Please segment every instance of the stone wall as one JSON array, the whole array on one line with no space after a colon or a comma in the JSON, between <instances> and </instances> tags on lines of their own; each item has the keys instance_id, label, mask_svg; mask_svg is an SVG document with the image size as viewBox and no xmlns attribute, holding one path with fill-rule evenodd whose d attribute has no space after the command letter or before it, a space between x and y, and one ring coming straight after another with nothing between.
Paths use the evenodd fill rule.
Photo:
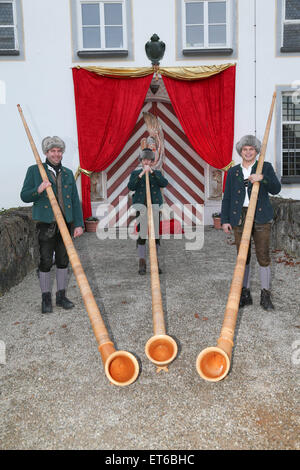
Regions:
<instances>
[{"instance_id":1,"label":"stone wall","mask_svg":"<svg viewBox=\"0 0 300 470\"><path fill-rule=\"evenodd\" d=\"M272 248L282 250L294 256L300 257L300 200L285 199L278 197L272 197L271 200L274 210L274 224L272 230Z\"/></svg>"},{"instance_id":2,"label":"stone wall","mask_svg":"<svg viewBox=\"0 0 300 470\"><path fill-rule=\"evenodd\" d=\"M35 223L32 219L31 214L31 207L22 207L14 209L10 209L0 214L0 295L7 291L13 286L17 284L30 272L38 265L39 253L37 238L35 228Z\"/></svg>"},{"instance_id":3,"label":"stone wall","mask_svg":"<svg viewBox=\"0 0 300 470\"><path fill-rule=\"evenodd\" d=\"M15 209L11 209L0 214L0 295L7 291L13 286L17 284L30 272L37 267L39 259L39 252L35 224L31 216L31 207L22 207ZM271 199L274 210L274 223L272 231L272 248L282 250L293 256L300 257L300 200L283 199L278 197L272 197Z\"/></svg>"}]
</instances>

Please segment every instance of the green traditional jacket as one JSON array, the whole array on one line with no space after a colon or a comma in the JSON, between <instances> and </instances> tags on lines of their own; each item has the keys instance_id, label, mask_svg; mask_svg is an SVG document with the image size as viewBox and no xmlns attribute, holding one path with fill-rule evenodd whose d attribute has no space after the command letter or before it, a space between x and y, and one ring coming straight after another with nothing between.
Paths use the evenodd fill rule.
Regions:
<instances>
[{"instance_id":1,"label":"green traditional jacket","mask_svg":"<svg viewBox=\"0 0 300 470\"><path fill-rule=\"evenodd\" d=\"M132 200L133 204L146 204L146 183L145 174L139 179L139 175L143 169L139 168L131 173L128 185L129 190L135 191ZM160 188L168 186L168 181L162 174L159 170L154 170L152 174L149 172L149 180L152 204L163 205L163 200Z\"/></svg>"},{"instance_id":2,"label":"green traditional jacket","mask_svg":"<svg viewBox=\"0 0 300 470\"><path fill-rule=\"evenodd\" d=\"M228 172L226 182L224 194L222 202L221 217L221 224L230 223L232 227L239 225L242 210L245 197L245 189L243 173L240 163L230 168ZM263 224L271 221L273 217L273 208L269 198L269 193L275 195L279 193L281 189L281 185L270 162L264 162L262 170L263 179L260 183L255 214L254 221L260 224ZM249 182L247 189L248 195L250 200L253 185ZM256 161L252 167L251 174L256 172L258 161Z\"/></svg>"},{"instance_id":3,"label":"green traditional jacket","mask_svg":"<svg viewBox=\"0 0 300 470\"><path fill-rule=\"evenodd\" d=\"M23 202L28 203L33 202L32 212L33 220L41 222L50 223L55 220L53 212L46 190L44 190L40 195L37 190L42 181L38 166L39 165L33 165L28 168L21 192L20 196ZM65 219L67 223L73 222L75 227L84 226L81 206L74 176L71 170L62 166L61 176L63 203L64 203ZM51 176L46 163L42 163L45 169L49 180L51 182L54 193L57 199L57 188Z\"/></svg>"}]
</instances>

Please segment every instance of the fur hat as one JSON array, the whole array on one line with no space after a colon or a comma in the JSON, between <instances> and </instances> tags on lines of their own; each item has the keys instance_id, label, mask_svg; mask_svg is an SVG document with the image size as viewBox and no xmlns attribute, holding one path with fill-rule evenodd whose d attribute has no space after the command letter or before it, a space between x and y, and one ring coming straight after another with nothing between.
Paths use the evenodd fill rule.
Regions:
<instances>
[{"instance_id":1,"label":"fur hat","mask_svg":"<svg viewBox=\"0 0 300 470\"><path fill-rule=\"evenodd\" d=\"M142 150L139 156L139 159L140 161L144 159L155 160L155 156L153 151L151 149L147 148L146 148Z\"/></svg>"},{"instance_id":2,"label":"fur hat","mask_svg":"<svg viewBox=\"0 0 300 470\"><path fill-rule=\"evenodd\" d=\"M65 144L63 140L57 136L52 136L54 137L46 136L42 141L42 149L44 154L45 154L50 150L55 147L61 148L63 153L64 151L65 153Z\"/></svg>"},{"instance_id":3,"label":"fur hat","mask_svg":"<svg viewBox=\"0 0 300 470\"><path fill-rule=\"evenodd\" d=\"M236 145L236 149L239 155L241 155L242 148L245 146L250 146L254 147L257 153L260 153L261 147L261 143L259 139L252 135L246 135L242 137Z\"/></svg>"}]
</instances>

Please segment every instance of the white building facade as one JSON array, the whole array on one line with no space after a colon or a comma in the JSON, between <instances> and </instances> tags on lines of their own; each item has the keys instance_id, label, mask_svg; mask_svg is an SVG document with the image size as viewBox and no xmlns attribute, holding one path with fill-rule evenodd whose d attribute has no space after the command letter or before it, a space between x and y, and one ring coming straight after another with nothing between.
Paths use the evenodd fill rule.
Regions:
<instances>
[{"instance_id":1,"label":"white building facade","mask_svg":"<svg viewBox=\"0 0 300 470\"><path fill-rule=\"evenodd\" d=\"M24 205L19 196L27 168L35 162L17 110L17 104L21 105L41 157L41 139L48 135L58 135L67 143L63 164L76 172L79 161L72 67L78 66L125 67L147 67L151 65L145 53L145 44L155 32L167 46L160 65L169 67L208 65L236 63L235 127L234 143L244 134L254 134L262 141L273 92L277 92L276 105L265 159L272 163L282 184L281 197L300 200L300 0L150 0L83 0L0 0L0 124L2 169L0 179L1 196L0 209ZM212 197L211 167L204 162L203 184L200 191L205 205L205 223L212 224L211 213L220 209L221 198ZM232 160L239 164L240 160L234 145ZM103 204L110 202L104 197Z\"/></svg>"}]
</instances>

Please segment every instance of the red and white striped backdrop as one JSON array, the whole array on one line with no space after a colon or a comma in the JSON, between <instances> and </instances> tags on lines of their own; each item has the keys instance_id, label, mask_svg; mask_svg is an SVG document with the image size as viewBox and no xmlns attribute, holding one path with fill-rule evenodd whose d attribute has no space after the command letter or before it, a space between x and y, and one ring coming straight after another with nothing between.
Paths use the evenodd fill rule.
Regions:
<instances>
[{"instance_id":1,"label":"red and white striped backdrop","mask_svg":"<svg viewBox=\"0 0 300 470\"><path fill-rule=\"evenodd\" d=\"M167 187L163 189L164 202L175 210L172 217L182 221L183 215L183 205L185 205L185 214L184 219L185 223L201 224L203 215L197 204L204 204L204 162L192 148L189 143L176 116L171 104L163 101L145 102L130 138L119 156L107 170L107 197L108 203L115 207L115 215L113 223L111 219L109 226L113 226L115 222L120 227L126 227L128 223L128 191L127 186L131 172L139 165L138 159L141 138L149 136L143 117L143 112L149 112L158 117L163 129L164 136L165 156L163 167L163 173L169 183Z\"/></svg>"}]
</instances>

